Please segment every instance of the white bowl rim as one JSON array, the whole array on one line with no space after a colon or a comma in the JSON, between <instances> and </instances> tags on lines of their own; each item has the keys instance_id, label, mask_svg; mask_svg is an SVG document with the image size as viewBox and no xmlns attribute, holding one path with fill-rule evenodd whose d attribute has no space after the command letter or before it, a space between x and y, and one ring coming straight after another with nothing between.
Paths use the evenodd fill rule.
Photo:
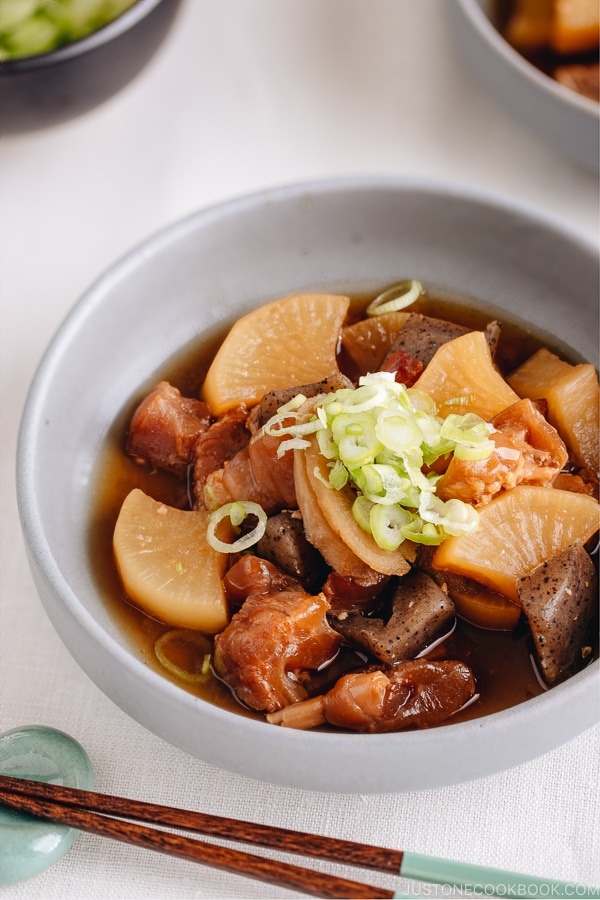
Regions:
<instances>
[{"instance_id":1,"label":"white bowl rim","mask_svg":"<svg viewBox=\"0 0 600 900\"><path fill-rule=\"evenodd\" d=\"M263 722L239 716L188 693L146 666L104 629L80 602L61 572L44 536L44 525L31 486L36 452L37 432L43 419L44 399L55 368L61 365L62 356L81 324L102 301L105 291L154 251L159 251L196 226L256 205L262 205L267 197L271 202L334 191L411 190L457 198L523 216L553 230L558 229L569 239L596 256L597 249L587 236L553 214L510 195L455 181L417 177L369 175L315 180L273 187L214 204L194 212L155 232L111 265L80 298L59 327L43 355L30 386L20 425L17 450L17 498L22 528L30 559L61 601L65 610L102 650L138 682L146 684L170 703L193 715L200 704L206 717L229 731L242 721L248 736L263 737L268 726ZM564 683L517 706L466 722L446 725L437 729L386 734L363 735L295 731L276 727L270 732L284 753L298 752L298 746L307 744L317 753L325 747L343 755L357 749L366 754L386 748L390 751L399 739L417 755L430 744L463 746L484 733L493 741L500 738L508 721L529 732L538 718L551 709L558 718L589 696L590 683L600 669L599 660ZM462 781L499 771L507 766L497 765L455 781ZM322 785L317 789L350 792L355 790L349 786L328 788ZM356 787L358 793L381 792L382 788ZM571 736L595 723L588 718ZM119 706L135 719L135 712L119 701ZM69 647L83 670L86 666ZM54 617L42 598L51 622ZM559 741L554 741L545 749L552 749ZM388 788L392 790L406 790L410 788Z\"/></svg>"}]
</instances>

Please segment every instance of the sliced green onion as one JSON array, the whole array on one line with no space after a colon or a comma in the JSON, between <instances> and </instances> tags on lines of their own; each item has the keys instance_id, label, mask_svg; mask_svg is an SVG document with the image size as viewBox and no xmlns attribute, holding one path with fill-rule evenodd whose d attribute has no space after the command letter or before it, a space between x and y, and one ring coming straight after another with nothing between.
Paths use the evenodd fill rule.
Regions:
<instances>
[{"instance_id":1,"label":"sliced green onion","mask_svg":"<svg viewBox=\"0 0 600 900\"><path fill-rule=\"evenodd\" d=\"M342 461L350 470L365 466L373 463L377 454L381 448L380 443L372 440L370 435L360 435L346 434L340 441L338 446L340 458Z\"/></svg>"},{"instance_id":2,"label":"sliced green onion","mask_svg":"<svg viewBox=\"0 0 600 900\"><path fill-rule=\"evenodd\" d=\"M324 428L315 433L320 453L327 459L334 459L338 457L338 447L329 428Z\"/></svg>"},{"instance_id":3,"label":"sliced green onion","mask_svg":"<svg viewBox=\"0 0 600 900\"><path fill-rule=\"evenodd\" d=\"M385 490L381 473L376 465L372 464L368 464L357 469L352 475L355 482L362 493L371 497L383 495Z\"/></svg>"},{"instance_id":4,"label":"sliced green onion","mask_svg":"<svg viewBox=\"0 0 600 900\"><path fill-rule=\"evenodd\" d=\"M425 392L415 388L405 388L406 396L411 408L418 412L422 412L434 417L437 415L437 407L435 402L431 396Z\"/></svg>"},{"instance_id":5,"label":"sliced green onion","mask_svg":"<svg viewBox=\"0 0 600 900\"><path fill-rule=\"evenodd\" d=\"M245 505L241 501L236 501L229 504L228 514L232 525L234 528L239 527L246 517L247 513Z\"/></svg>"},{"instance_id":6,"label":"sliced green onion","mask_svg":"<svg viewBox=\"0 0 600 900\"><path fill-rule=\"evenodd\" d=\"M211 646L209 640L199 632L177 629L165 633L156 642L154 648L155 654L159 662L168 672L186 683L195 684L206 682L211 676L210 666L211 654ZM178 658L178 663L173 657Z\"/></svg>"},{"instance_id":7,"label":"sliced green onion","mask_svg":"<svg viewBox=\"0 0 600 900\"><path fill-rule=\"evenodd\" d=\"M349 474L348 470L341 460L337 459L334 463L330 471L329 480L331 486L337 490L341 490L348 482Z\"/></svg>"},{"instance_id":8,"label":"sliced green onion","mask_svg":"<svg viewBox=\"0 0 600 900\"><path fill-rule=\"evenodd\" d=\"M369 521L372 535L378 546L385 550L392 551L396 550L405 539L403 528L412 521L412 514L398 505L386 506L379 504L374 504L370 510Z\"/></svg>"},{"instance_id":9,"label":"sliced green onion","mask_svg":"<svg viewBox=\"0 0 600 900\"><path fill-rule=\"evenodd\" d=\"M284 413L278 412L267 421L264 426L264 431L268 434L276 437L288 434L295 436L302 436L314 433L323 427L317 416L305 422L298 421L297 414L288 412Z\"/></svg>"},{"instance_id":10,"label":"sliced green onion","mask_svg":"<svg viewBox=\"0 0 600 900\"><path fill-rule=\"evenodd\" d=\"M478 526L479 518L477 511L469 504L454 498L444 502L436 495L422 493L419 505L419 514L423 521L442 527L447 534L452 535L468 534L476 530Z\"/></svg>"},{"instance_id":11,"label":"sliced green onion","mask_svg":"<svg viewBox=\"0 0 600 900\"><path fill-rule=\"evenodd\" d=\"M456 446L453 454L458 458L463 460L474 461L484 460L489 458L495 448L494 441L485 441L478 444L461 443Z\"/></svg>"},{"instance_id":12,"label":"sliced green onion","mask_svg":"<svg viewBox=\"0 0 600 900\"><path fill-rule=\"evenodd\" d=\"M406 408L410 408L410 402L406 399L402 400L401 398L406 398L407 393L407 389L405 385L395 381L394 373L383 371L372 373L368 373L359 377L359 388L365 386L376 384L383 388L388 398L395 397L399 402L403 402Z\"/></svg>"},{"instance_id":13,"label":"sliced green onion","mask_svg":"<svg viewBox=\"0 0 600 900\"><path fill-rule=\"evenodd\" d=\"M456 446L453 442L447 441L442 441L435 446L423 444L421 448L423 455L423 460L426 465L430 466L441 457L446 456L454 451Z\"/></svg>"},{"instance_id":14,"label":"sliced green onion","mask_svg":"<svg viewBox=\"0 0 600 900\"><path fill-rule=\"evenodd\" d=\"M490 432L490 426L479 416L474 413L469 413L462 415L451 413L446 417L441 426L441 436L459 443L463 441L472 442L476 442L488 439Z\"/></svg>"},{"instance_id":15,"label":"sliced green onion","mask_svg":"<svg viewBox=\"0 0 600 900\"><path fill-rule=\"evenodd\" d=\"M373 505L372 501L371 501L362 494L358 494L354 502L352 508L352 513L355 520L362 530L370 534L371 534L370 517L370 511Z\"/></svg>"},{"instance_id":16,"label":"sliced green onion","mask_svg":"<svg viewBox=\"0 0 600 900\"><path fill-rule=\"evenodd\" d=\"M412 493L413 486L409 478L401 473L393 466L381 464L375 464L368 469L371 478L366 478L363 493L374 502L385 505L391 505L397 503L404 505L409 493ZM369 491L369 482L378 485L379 489L375 491Z\"/></svg>"},{"instance_id":17,"label":"sliced green onion","mask_svg":"<svg viewBox=\"0 0 600 900\"><path fill-rule=\"evenodd\" d=\"M258 542L265 532L267 516L262 507L257 503L249 501L236 501L224 505L210 513L206 534L209 545L215 550L225 553L235 553L243 551ZM231 544L221 541L216 535L217 526L224 518L229 518L234 529L238 528L249 514L257 517L258 521L255 527L249 532L241 536Z\"/></svg>"},{"instance_id":18,"label":"sliced green onion","mask_svg":"<svg viewBox=\"0 0 600 900\"><path fill-rule=\"evenodd\" d=\"M293 397L286 403L280 406L277 411L280 413L294 412L300 408L307 400L306 396L300 393Z\"/></svg>"},{"instance_id":19,"label":"sliced green onion","mask_svg":"<svg viewBox=\"0 0 600 900\"><path fill-rule=\"evenodd\" d=\"M437 449L442 444L441 429L441 422L434 416L421 410L414 411L414 421L421 433L423 445L430 451Z\"/></svg>"},{"instance_id":20,"label":"sliced green onion","mask_svg":"<svg viewBox=\"0 0 600 900\"><path fill-rule=\"evenodd\" d=\"M378 372L361 376L357 389L345 388L327 395L317 402L315 421L316 441L322 454L329 462L328 478L315 466L315 476L331 489L340 490L349 485L358 493L352 511L360 527L372 534L380 546L395 549L406 538L418 543L439 544L449 535L469 533L478 527L478 515L474 508L460 500L442 501L435 492L441 475L426 469L440 457L454 453L460 458L478 459L487 456L495 446L489 437L494 428L472 412L462 415L450 413L445 420L438 415L436 404L427 393L396 383L392 373ZM299 448L304 442L296 435Z\"/></svg>"},{"instance_id":21,"label":"sliced green onion","mask_svg":"<svg viewBox=\"0 0 600 900\"><path fill-rule=\"evenodd\" d=\"M402 411L384 410L378 419L375 429L375 433L383 446L402 456L409 452L418 450L425 438L414 415L408 415Z\"/></svg>"},{"instance_id":22,"label":"sliced green onion","mask_svg":"<svg viewBox=\"0 0 600 900\"><path fill-rule=\"evenodd\" d=\"M376 420L369 412L358 412L353 414L346 412L340 412L331 421L330 427L333 440L338 444L347 435L363 435L367 434L371 435L374 442L376 442L375 431Z\"/></svg>"},{"instance_id":23,"label":"sliced green onion","mask_svg":"<svg viewBox=\"0 0 600 900\"><path fill-rule=\"evenodd\" d=\"M412 542L428 546L436 546L442 543L447 536L442 529L430 523L425 523L419 516L414 516L411 522L401 529L406 539L411 540Z\"/></svg>"},{"instance_id":24,"label":"sliced green onion","mask_svg":"<svg viewBox=\"0 0 600 900\"><path fill-rule=\"evenodd\" d=\"M291 450L301 449L305 449L310 446L310 442L299 437L294 437L280 443L277 449L277 453L276 454L277 458L281 458L285 453Z\"/></svg>"},{"instance_id":25,"label":"sliced green onion","mask_svg":"<svg viewBox=\"0 0 600 900\"><path fill-rule=\"evenodd\" d=\"M409 306L419 297L423 290L422 285L419 281L413 279L403 281L389 288L374 299L369 305L366 310L367 316L374 316L400 310Z\"/></svg>"},{"instance_id":26,"label":"sliced green onion","mask_svg":"<svg viewBox=\"0 0 600 900\"><path fill-rule=\"evenodd\" d=\"M397 501L404 507L413 509L417 509L419 505L420 495L420 489L411 483L407 477L407 483L404 487L403 497Z\"/></svg>"},{"instance_id":27,"label":"sliced green onion","mask_svg":"<svg viewBox=\"0 0 600 900\"><path fill-rule=\"evenodd\" d=\"M384 384L378 383L366 383L361 385L341 401L342 411L346 413L355 414L366 412L373 409L386 400L386 393Z\"/></svg>"},{"instance_id":28,"label":"sliced green onion","mask_svg":"<svg viewBox=\"0 0 600 900\"><path fill-rule=\"evenodd\" d=\"M208 511L214 511L218 506L217 495L214 487L207 482L203 487L202 493L204 505Z\"/></svg>"},{"instance_id":29,"label":"sliced green onion","mask_svg":"<svg viewBox=\"0 0 600 900\"><path fill-rule=\"evenodd\" d=\"M489 437L492 427L479 416L473 413L462 415L450 413L441 425L440 437L456 444L454 452L457 457L466 460L480 460L488 458L496 447Z\"/></svg>"}]
</instances>

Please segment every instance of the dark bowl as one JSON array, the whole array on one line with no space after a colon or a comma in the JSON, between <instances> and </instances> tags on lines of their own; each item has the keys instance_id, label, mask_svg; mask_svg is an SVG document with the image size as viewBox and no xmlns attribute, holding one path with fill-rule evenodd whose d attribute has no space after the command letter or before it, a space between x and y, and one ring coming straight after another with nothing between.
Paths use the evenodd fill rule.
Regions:
<instances>
[{"instance_id":1,"label":"dark bowl","mask_svg":"<svg viewBox=\"0 0 600 900\"><path fill-rule=\"evenodd\" d=\"M29 131L68 120L99 105L117 92L135 77L150 60L170 30L181 0L139 0L135 4L110 23L87 36L48 53L0 62L0 133L5 134Z\"/></svg>"}]
</instances>

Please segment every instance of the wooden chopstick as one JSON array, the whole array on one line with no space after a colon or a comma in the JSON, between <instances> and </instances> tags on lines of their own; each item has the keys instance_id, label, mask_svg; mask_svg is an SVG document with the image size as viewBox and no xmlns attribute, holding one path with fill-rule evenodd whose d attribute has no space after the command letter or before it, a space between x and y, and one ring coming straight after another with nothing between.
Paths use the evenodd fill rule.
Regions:
<instances>
[{"instance_id":1,"label":"wooden chopstick","mask_svg":"<svg viewBox=\"0 0 600 900\"><path fill-rule=\"evenodd\" d=\"M341 839L302 833L294 830L265 825L106 794L0 775L0 797L5 790L20 795L56 801L66 806L84 808L91 811L183 830L278 850L388 873L398 874L402 862L403 852Z\"/></svg>"},{"instance_id":2,"label":"wooden chopstick","mask_svg":"<svg viewBox=\"0 0 600 900\"><path fill-rule=\"evenodd\" d=\"M0 805L50 821L130 844L267 882L282 887L294 889L322 898L370 898L390 900L395 896L394 891L357 882L335 875L308 869L288 863L204 842L186 836L164 831L90 810L85 804L79 806L73 796L66 804L57 798L64 791L72 795L95 796L97 802L110 806L111 797L23 779L14 779L8 776L0 776ZM118 797L120 807L131 802ZM46 799L54 793L57 799ZM152 809L154 804L141 804ZM139 801L133 801L133 806L139 806Z\"/></svg>"},{"instance_id":3,"label":"wooden chopstick","mask_svg":"<svg viewBox=\"0 0 600 900\"><path fill-rule=\"evenodd\" d=\"M162 852L324 898L401 898L402 894L294 865L215 845L134 823L140 821L257 845L268 848L371 869L425 882L433 882L489 896L535 896L600 897L600 889L579 884L559 881L424 855L407 851L398 851L341 839L305 834L293 830L263 825L146 802L30 780L0 775L0 805L82 830Z\"/></svg>"}]
</instances>

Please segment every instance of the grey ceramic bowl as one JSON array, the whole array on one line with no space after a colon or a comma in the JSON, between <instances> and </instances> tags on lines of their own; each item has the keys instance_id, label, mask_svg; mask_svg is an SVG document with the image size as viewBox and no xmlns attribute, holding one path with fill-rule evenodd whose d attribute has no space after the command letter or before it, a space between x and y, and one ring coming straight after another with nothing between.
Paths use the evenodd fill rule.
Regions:
<instances>
[{"instance_id":1,"label":"grey ceramic bowl","mask_svg":"<svg viewBox=\"0 0 600 900\"><path fill-rule=\"evenodd\" d=\"M591 171L598 172L600 160L600 104L580 95L558 83L536 68L507 43L493 23L494 0L454 0L444 5L450 26L462 58L477 81L523 123L537 132L539 136L573 161Z\"/></svg>"},{"instance_id":2,"label":"grey ceramic bowl","mask_svg":"<svg viewBox=\"0 0 600 900\"><path fill-rule=\"evenodd\" d=\"M8 60L0 62L0 130L2 134L25 132L62 122L88 111L104 102L128 84L150 61L169 32L181 0L138 0L134 5L108 24L85 37L45 54Z\"/></svg>"},{"instance_id":3,"label":"grey ceramic bowl","mask_svg":"<svg viewBox=\"0 0 600 900\"><path fill-rule=\"evenodd\" d=\"M176 687L143 664L108 611L90 566L87 534L99 452L119 413L178 351L264 301L307 288L362 291L411 275L451 293L473 297L554 334L584 357L593 359L597 348L598 258L594 247L559 223L514 201L443 183L368 179L307 184L271 190L201 211L157 234L110 269L77 304L53 340L36 374L23 416L18 452L18 501L31 568L46 611L69 651L96 685L130 716L175 746L214 765L262 780L305 789L355 793L409 791L460 782L503 770L548 751L592 725L597 717L598 665L591 666L562 685L516 707L478 720L422 731L384 735L313 733L275 727L215 707Z\"/></svg>"}]
</instances>

